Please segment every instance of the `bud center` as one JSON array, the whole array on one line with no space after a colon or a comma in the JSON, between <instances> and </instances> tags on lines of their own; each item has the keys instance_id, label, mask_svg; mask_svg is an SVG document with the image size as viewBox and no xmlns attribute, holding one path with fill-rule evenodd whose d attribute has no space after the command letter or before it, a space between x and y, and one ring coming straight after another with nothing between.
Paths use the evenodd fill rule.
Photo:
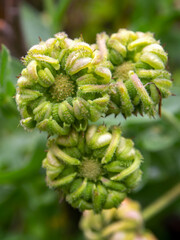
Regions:
<instances>
[{"instance_id":1,"label":"bud center","mask_svg":"<svg viewBox=\"0 0 180 240\"><path fill-rule=\"evenodd\" d=\"M113 77L116 78L123 80L123 82L129 79L129 71L134 70L134 64L131 62L124 62L124 63L119 66L118 65L115 69L115 73L114 71Z\"/></svg>"},{"instance_id":2,"label":"bud center","mask_svg":"<svg viewBox=\"0 0 180 240\"><path fill-rule=\"evenodd\" d=\"M76 86L74 82L70 78L70 77L61 73L61 74L56 76L54 84L51 86L50 91L52 99L56 101L57 102L61 102L68 98L68 97L72 97L75 93L75 90Z\"/></svg>"},{"instance_id":3,"label":"bud center","mask_svg":"<svg viewBox=\"0 0 180 240\"><path fill-rule=\"evenodd\" d=\"M91 159L84 159L82 162L81 166L79 167L80 173L81 176L88 179L96 181L97 179L101 174L101 165L97 160Z\"/></svg>"}]
</instances>

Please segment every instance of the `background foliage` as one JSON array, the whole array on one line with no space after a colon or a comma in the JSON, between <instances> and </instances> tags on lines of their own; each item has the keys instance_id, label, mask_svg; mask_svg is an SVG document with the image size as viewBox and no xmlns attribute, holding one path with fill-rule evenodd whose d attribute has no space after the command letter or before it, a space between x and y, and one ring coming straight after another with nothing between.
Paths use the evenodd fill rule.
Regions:
<instances>
[{"instance_id":1,"label":"background foliage","mask_svg":"<svg viewBox=\"0 0 180 240\"><path fill-rule=\"evenodd\" d=\"M113 116L107 117L106 122L116 124L120 122L123 127L125 136L133 138L136 143L136 147L140 149L144 156L144 162L142 167L144 172L141 186L132 193L131 197L138 200L145 207L159 197L179 181L180 163L180 73L178 67L180 63L180 0L103 0L73 0L11 1L0 1L2 11L0 13L0 43L4 43L9 49L2 45L0 56L0 175L0 240L19 240L23 239L30 240L69 239L77 240L84 239L82 234L78 229L78 224L80 213L68 206L56 192L46 187L44 171L41 167L41 162L45 154L46 135L35 131L29 133L25 132L19 124L20 117L14 99L17 76L21 70L20 56L25 55L25 51L34 44L38 43L38 37L45 40L58 31L66 31L72 39L82 34L84 40L90 43L94 42L96 33L103 31L110 33L115 32L122 27L131 29L135 31L152 31L165 47L169 54L169 69L173 72L174 86L172 91L175 95L163 101L163 107L162 118L149 119L145 117L130 117L125 121L121 116L117 116L115 120ZM180 221L180 202L178 198L173 204L148 221L145 225L152 230L159 239L180 239L179 229Z\"/></svg>"}]
</instances>

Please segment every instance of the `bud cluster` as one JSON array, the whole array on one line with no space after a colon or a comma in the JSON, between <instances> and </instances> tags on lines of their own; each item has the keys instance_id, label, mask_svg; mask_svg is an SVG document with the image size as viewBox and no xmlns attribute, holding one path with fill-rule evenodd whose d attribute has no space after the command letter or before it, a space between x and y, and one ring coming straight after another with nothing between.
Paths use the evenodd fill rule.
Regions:
<instances>
[{"instance_id":1,"label":"bud cluster","mask_svg":"<svg viewBox=\"0 0 180 240\"><path fill-rule=\"evenodd\" d=\"M140 205L136 202L130 199L126 198L122 203L117 209L113 208L109 210L104 210L99 214L94 214L94 212L90 210L85 210L81 218L80 225L81 229L88 240L119 240L117 239L126 240L133 240L137 239L142 240L156 240L155 236L143 228L143 220Z\"/></svg>"},{"instance_id":2,"label":"bud cluster","mask_svg":"<svg viewBox=\"0 0 180 240\"><path fill-rule=\"evenodd\" d=\"M142 159L140 152L134 148L134 142L121 136L121 127L115 126L108 127L104 125L89 125L88 121L96 122L100 118L112 113L117 114L121 113L125 117L139 113L154 116L156 112L156 106L158 103L160 108L162 98L170 96L171 74L166 70L167 60L167 54L151 33L134 32L120 28L118 32L109 36L103 33L97 35L97 43L92 45L85 43L81 38L72 40L64 33L59 33L46 41L42 41L30 49L23 60L25 67L22 71L17 83L16 101L22 118L21 125L28 130L35 128L48 132L49 136L57 135L49 139L47 156L43 161L43 166L46 170L47 180L48 185L63 192L67 200L73 207L78 208L82 211L88 209L98 213L104 209L108 209L119 206L129 191L136 186L141 178L140 166Z\"/></svg>"},{"instance_id":3,"label":"bud cluster","mask_svg":"<svg viewBox=\"0 0 180 240\"><path fill-rule=\"evenodd\" d=\"M103 58L104 59L110 60L114 67L112 70L112 76L110 88L110 101L108 113L113 113L117 114L122 113L126 117L139 113L143 115L144 112L150 116L154 116L156 112L155 106L158 104L160 109L161 105L161 99L171 95L170 88L172 84L171 75L166 69L167 61L167 54L164 50L159 41L155 39L152 33L135 32L124 29L119 29L119 31L109 36L107 34L103 33L97 35L97 47L100 51Z\"/></svg>"},{"instance_id":4,"label":"bud cluster","mask_svg":"<svg viewBox=\"0 0 180 240\"><path fill-rule=\"evenodd\" d=\"M97 126L95 125L90 125L86 131L80 132L73 130L71 132L68 136L60 136L53 140L49 140L49 149L46 157L43 162L43 167L46 168L47 179L47 183L50 187L61 188L66 195L66 200L74 207L78 208L82 211L86 209L92 209L97 213L104 209L108 209L114 207L118 207L121 202L129 191L136 186L141 178L141 173L140 166L142 157L139 151L135 149L132 140L122 137L120 127L114 126L109 129L104 125Z\"/></svg>"},{"instance_id":5,"label":"bud cluster","mask_svg":"<svg viewBox=\"0 0 180 240\"><path fill-rule=\"evenodd\" d=\"M16 101L22 118L21 123L26 129L38 128L42 131L47 131L50 135L54 134L67 135L72 125L77 130L85 130L88 120L94 121L98 120L107 109L109 98L108 92L111 75L110 67L111 63L105 60L101 60L99 50L95 50L88 44L79 39L72 40L68 38L66 34L62 33L57 33L55 37L32 47L23 61L26 66L23 70L17 84L18 85L16 97Z\"/></svg>"}]
</instances>

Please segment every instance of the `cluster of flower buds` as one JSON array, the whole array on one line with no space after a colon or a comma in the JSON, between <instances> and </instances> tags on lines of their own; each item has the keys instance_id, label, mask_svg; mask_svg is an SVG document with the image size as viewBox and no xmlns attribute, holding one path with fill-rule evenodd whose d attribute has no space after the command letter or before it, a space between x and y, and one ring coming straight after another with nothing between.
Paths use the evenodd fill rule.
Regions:
<instances>
[{"instance_id":1,"label":"cluster of flower buds","mask_svg":"<svg viewBox=\"0 0 180 240\"><path fill-rule=\"evenodd\" d=\"M16 101L22 118L21 123L26 129L38 128L42 131L46 131L51 134L67 135L72 125L77 130L85 130L88 120L94 121L98 120L107 109L109 101L109 97L108 93L111 76L111 70L110 72L111 63L105 60L101 60L100 50L94 50L93 47L79 39L72 40L68 38L66 34L62 33L57 33L55 37L32 47L23 61L26 66L23 70L17 84L18 85L16 97Z\"/></svg>"},{"instance_id":2,"label":"cluster of flower buds","mask_svg":"<svg viewBox=\"0 0 180 240\"><path fill-rule=\"evenodd\" d=\"M133 140L122 138L120 126L113 126L109 128L104 125L88 125L88 121L96 122L100 118L112 113L117 114L122 113L124 117L139 113L146 113L150 116L154 116L157 104L161 105L161 99L170 95L171 79L170 73L166 70L167 54L158 41L156 41L151 33L132 32L121 28L117 33L110 36L104 33L98 34L96 44L90 45L84 42L81 38L73 40L67 37L66 33L59 33L46 41L42 41L37 45L33 46L23 60L25 67L22 71L17 83L16 101L22 118L21 123L26 130L37 128L41 131L47 131L49 136L54 135L48 142L48 152L42 166L46 169L47 181L48 185L63 192L67 200L72 206L81 210L90 209L97 213L103 210L118 207L129 191L135 187L141 178L140 166L142 159L140 152L134 148Z\"/></svg>"},{"instance_id":3,"label":"cluster of flower buds","mask_svg":"<svg viewBox=\"0 0 180 240\"><path fill-rule=\"evenodd\" d=\"M152 33L135 32L124 29L119 29L119 31L109 36L105 33L97 34L97 48L100 50L102 58L108 60L113 64L111 85L109 95L110 93L110 101L108 113L113 113L117 114L122 113L125 118L139 112L142 116L144 112L150 116L154 116L156 112L156 105L159 104L159 112L160 114L161 99L171 95L170 88L172 84L171 75L166 69L167 61L167 54L164 50L159 41L154 38Z\"/></svg>"},{"instance_id":4,"label":"cluster of flower buds","mask_svg":"<svg viewBox=\"0 0 180 240\"><path fill-rule=\"evenodd\" d=\"M68 136L60 136L53 140L49 140L49 149L46 157L43 162L43 167L46 168L47 178L47 184L51 187L60 188L65 193L67 201L74 207L78 208L82 211L86 209L92 209L97 213L104 209L109 209L113 207L118 207L129 191L136 186L141 178L141 173L140 166L142 157L139 151L135 149L132 140L121 137L121 130L119 126L114 126L109 129L104 125L96 126L97 125L92 125L87 128L87 131L79 132L72 130Z\"/></svg>"},{"instance_id":5,"label":"cluster of flower buds","mask_svg":"<svg viewBox=\"0 0 180 240\"><path fill-rule=\"evenodd\" d=\"M90 210L84 211L80 222L80 227L84 234L87 240L136 240L134 239L141 240L156 240L155 236L143 228L143 220L140 205L136 202L127 198L122 202L120 207L116 209L114 208L108 210L104 210L99 214L94 214L94 212Z\"/></svg>"}]
</instances>

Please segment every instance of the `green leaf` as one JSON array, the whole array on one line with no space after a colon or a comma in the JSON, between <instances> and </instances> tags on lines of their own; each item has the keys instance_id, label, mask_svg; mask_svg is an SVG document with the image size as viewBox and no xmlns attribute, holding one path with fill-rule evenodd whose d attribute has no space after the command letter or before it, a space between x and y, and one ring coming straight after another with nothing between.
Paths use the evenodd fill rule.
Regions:
<instances>
[{"instance_id":1,"label":"green leaf","mask_svg":"<svg viewBox=\"0 0 180 240\"><path fill-rule=\"evenodd\" d=\"M165 131L160 127L153 127L148 129L146 130L148 131L144 131L142 136L141 139L144 150L145 149L148 151L160 151L170 147L176 142L178 137L175 133L174 131Z\"/></svg>"},{"instance_id":2,"label":"green leaf","mask_svg":"<svg viewBox=\"0 0 180 240\"><path fill-rule=\"evenodd\" d=\"M35 146L32 150L32 156L30 156L29 163L23 167L19 168L15 170L9 171L0 171L0 184L10 183L14 183L23 179L27 178L31 176L40 169L42 161L45 155L44 149L45 147L45 142L41 139L37 139ZM26 149L17 149L19 150L15 152L14 156L18 157L19 154L20 156L20 152L24 150L25 151ZM14 161L14 165L17 165L20 159L13 159ZM21 161L24 161L23 156L21 156ZM10 153L12 151L11 149ZM8 153L7 149L6 150ZM8 154L11 155L13 154Z\"/></svg>"},{"instance_id":3,"label":"green leaf","mask_svg":"<svg viewBox=\"0 0 180 240\"><path fill-rule=\"evenodd\" d=\"M6 73L8 72L9 68L9 64L11 60L10 57L9 50L3 45L2 44L2 49L0 57L0 84L3 88L5 84Z\"/></svg>"},{"instance_id":4,"label":"green leaf","mask_svg":"<svg viewBox=\"0 0 180 240\"><path fill-rule=\"evenodd\" d=\"M48 22L49 24L49 19L43 19L37 10L31 7L30 5L23 3L21 6L20 12L22 21L22 26L28 49L29 48L39 42L39 37L43 40L45 40L51 37L52 37L52 31L49 27Z\"/></svg>"}]
</instances>

